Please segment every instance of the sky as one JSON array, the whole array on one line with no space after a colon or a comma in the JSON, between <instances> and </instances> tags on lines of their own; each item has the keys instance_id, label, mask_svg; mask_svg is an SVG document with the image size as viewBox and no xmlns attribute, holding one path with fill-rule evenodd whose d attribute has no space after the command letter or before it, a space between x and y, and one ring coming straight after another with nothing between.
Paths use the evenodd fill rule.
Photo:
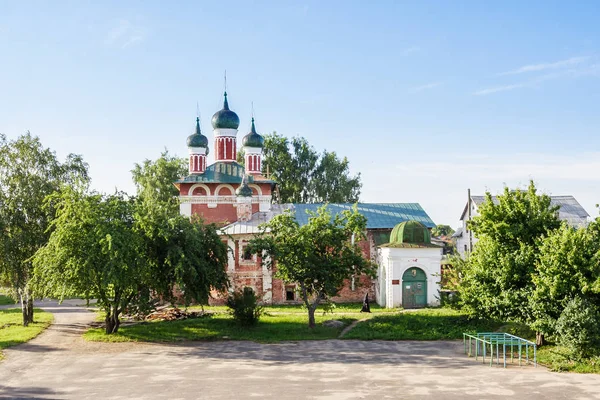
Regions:
<instances>
[{"instance_id":1,"label":"sky","mask_svg":"<svg viewBox=\"0 0 600 400\"><path fill-rule=\"evenodd\" d=\"M505 1L501 2L461 1L213 1L54 1L22 1L0 1L0 132L13 140L28 130L63 158L70 153L81 154L89 164L93 187L99 191L134 190L130 172L135 163L159 157L164 148L179 156L187 156L186 139L193 132L198 108L203 131L212 147L213 136L209 118L221 108L225 69L229 104L241 119L238 141L249 131L253 103L258 133L277 132L288 137L303 136L319 151L330 150L349 159L352 173L361 173L363 202L419 202L435 223L457 227L469 187L473 194L498 193L505 187L524 187L533 179L541 191L552 195L574 195L591 216L599 215L595 205L600 202L600 6L597 1Z\"/></svg>"}]
</instances>

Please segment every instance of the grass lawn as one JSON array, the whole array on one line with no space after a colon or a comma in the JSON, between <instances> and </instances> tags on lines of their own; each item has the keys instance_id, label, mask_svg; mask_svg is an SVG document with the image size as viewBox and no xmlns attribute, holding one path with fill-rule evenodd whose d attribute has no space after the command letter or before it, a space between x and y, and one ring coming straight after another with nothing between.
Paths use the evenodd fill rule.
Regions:
<instances>
[{"instance_id":1,"label":"grass lawn","mask_svg":"<svg viewBox=\"0 0 600 400\"><path fill-rule=\"evenodd\" d=\"M546 345L538 349L537 356L539 363L554 371L567 371L581 373L593 373L600 374L600 357L596 357L589 359L579 361L574 357L569 350L563 347L555 345Z\"/></svg>"},{"instance_id":2,"label":"grass lawn","mask_svg":"<svg viewBox=\"0 0 600 400\"><path fill-rule=\"evenodd\" d=\"M211 317L165 322L149 322L128 326L122 326L117 334L106 335L102 329L90 329L84 336L87 340L98 341L132 341L173 342L187 340L248 340L260 342L274 342L290 340L317 340L337 338L343 328L328 328L319 324L324 321L333 319L342 321L346 326L357 320L383 314L395 313L399 310L391 310L371 305L372 314L360 313L361 305L353 304L343 304L336 306L333 312L325 313L317 311L316 316L317 327L309 329L307 325L308 320L307 311L298 305L271 306L265 307L265 313L261 318L257 326L250 328L242 328L230 317L225 306L203 307L208 312L215 313ZM190 307L190 310L197 310L201 307Z\"/></svg>"},{"instance_id":3,"label":"grass lawn","mask_svg":"<svg viewBox=\"0 0 600 400\"><path fill-rule=\"evenodd\" d=\"M471 319L465 314L459 311L443 308L425 309L393 315L378 315L366 321L360 323L343 337L346 339L377 340L437 340L462 339L462 333L469 333L493 331L503 324L489 320L477 320Z\"/></svg>"},{"instance_id":4,"label":"grass lawn","mask_svg":"<svg viewBox=\"0 0 600 400\"><path fill-rule=\"evenodd\" d=\"M15 301L11 298L5 295L0 294L0 305L4 305L15 304Z\"/></svg>"},{"instance_id":5,"label":"grass lawn","mask_svg":"<svg viewBox=\"0 0 600 400\"><path fill-rule=\"evenodd\" d=\"M22 316L20 308L12 309L0 310L0 359L3 358L1 351L2 349L29 341L35 337L51 324L53 318L52 314L36 308L34 311L34 318L36 322L26 327L22 326Z\"/></svg>"}]
</instances>

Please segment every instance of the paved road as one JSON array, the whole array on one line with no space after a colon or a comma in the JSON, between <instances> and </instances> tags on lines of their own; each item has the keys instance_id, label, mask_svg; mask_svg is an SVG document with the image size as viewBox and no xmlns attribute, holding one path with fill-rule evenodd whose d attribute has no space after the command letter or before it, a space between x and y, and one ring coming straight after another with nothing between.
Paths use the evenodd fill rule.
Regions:
<instances>
[{"instance_id":1,"label":"paved road","mask_svg":"<svg viewBox=\"0 0 600 400\"><path fill-rule=\"evenodd\" d=\"M462 344L456 342L308 341L265 345L239 341L207 343L201 342L176 345L86 343L79 335L94 316L79 307L64 305L60 307L48 307L55 315L56 324L31 342L5 351L7 357L0 365L0 398L81 399L222 399L239 398L294 399L416 399L439 398L446 400L471 398L476 399L522 398L529 399L600 399L600 375L553 374L542 368L524 367L492 368L478 364L462 355Z\"/></svg>"}]
</instances>

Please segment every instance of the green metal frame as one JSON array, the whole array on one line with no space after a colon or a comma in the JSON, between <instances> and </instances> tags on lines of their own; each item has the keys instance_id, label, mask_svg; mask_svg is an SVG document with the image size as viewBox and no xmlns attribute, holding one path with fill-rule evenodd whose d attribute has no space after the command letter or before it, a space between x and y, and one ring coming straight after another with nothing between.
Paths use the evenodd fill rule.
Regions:
<instances>
[{"instance_id":1,"label":"green metal frame","mask_svg":"<svg viewBox=\"0 0 600 400\"><path fill-rule=\"evenodd\" d=\"M510 349L510 362L514 363L515 348L518 348L518 356L519 366L522 366L523 347L525 347L525 363L529 365L530 359L529 360L530 348L533 348L533 360L534 367L537 367L537 346L535 343L511 334L499 332L483 332L474 335L463 333L463 340L465 355L472 356L472 350L474 345L476 361L479 356L481 346L483 353L482 355L484 364L485 361L488 345L490 349L490 367L493 363L494 353L496 356L496 364L500 365L500 352L502 352L503 364L505 369L507 365L507 349Z\"/></svg>"}]
</instances>

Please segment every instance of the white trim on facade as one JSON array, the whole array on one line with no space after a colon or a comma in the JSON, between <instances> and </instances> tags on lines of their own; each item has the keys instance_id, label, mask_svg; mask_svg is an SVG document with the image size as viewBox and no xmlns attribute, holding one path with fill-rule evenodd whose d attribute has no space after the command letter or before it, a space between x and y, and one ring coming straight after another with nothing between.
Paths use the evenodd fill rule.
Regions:
<instances>
[{"instance_id":1,"label":"white trim on facade","mask_svg":"<svg viewBox=\"0 0 600 400\"><path fill-rule=\"evenodd\" d=\"M219 193L222 188L229 188L231 192L230 195L235 195L235 190L232 185L228 184L221 184L217 186L214 192L215 197L216 196L219 196Z\"/></svg>"},{"instance_id":2,"label":"white trim on facade","mask_svg":"<svg viewBox=\"0 0 600 400\"><path fill-rule=\"evenodd\" d=\"M206 204L210 205L214 204L214 208L218 204L237 204L237 196L233 195L223 196L213 196L215 195L207 196L202 195L200 196L179 196L180 204ZM257 196L253 195L251 199L252 204L259 204L261 207L264 206L270 209L272 197L271 195L261 195Z\"/></svg>"},{"instance_id":3,"label":"white trim on facade","mask_svg":"<svg viewBox=\"0 0 600 400\"><path fill-rule=\"evenodd\" d=\"M199 187L204 189L205 190L207 195L209 195L211 194L210 189L208 186L202 183L196 183L189 188L188 192L188 196L206 196L204 195L193 195L195 189L199 188Z\"/></svg>"}]
</instances>

